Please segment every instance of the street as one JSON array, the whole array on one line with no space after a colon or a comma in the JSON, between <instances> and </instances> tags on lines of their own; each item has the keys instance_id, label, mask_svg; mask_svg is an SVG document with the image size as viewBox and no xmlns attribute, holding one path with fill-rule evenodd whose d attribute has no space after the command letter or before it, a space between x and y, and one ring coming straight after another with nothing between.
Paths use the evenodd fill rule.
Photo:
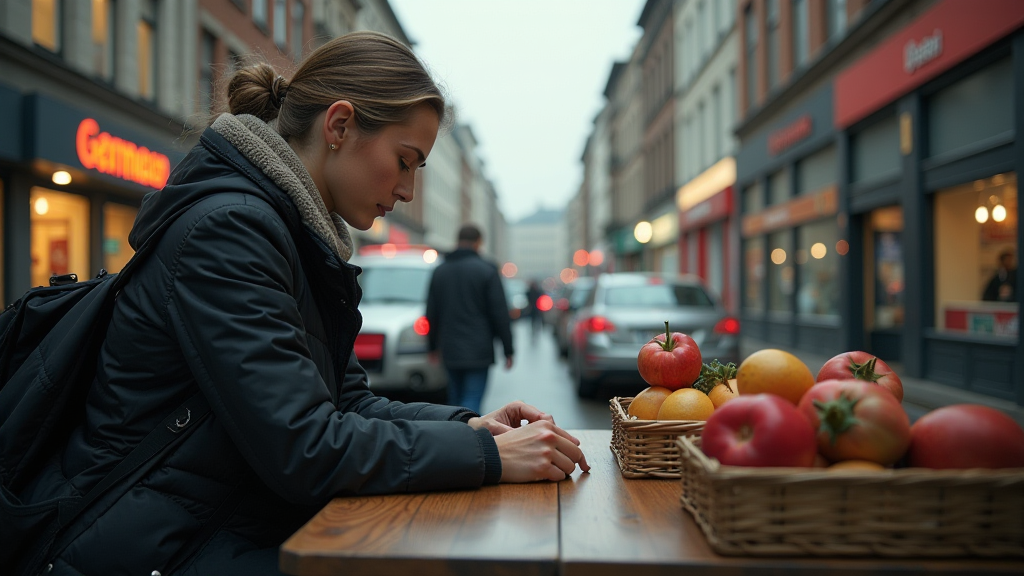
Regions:
<instances>
[{"instance_id":1,"label":"street","mask_svg":"<svg viewBox=\"0 0 1024 576\"><path fill-rule=\"evenodd\" d=\"M494 410L511 401L520 400L533 405L552 415L559 426L565 429L610 429L611 423L608 400L581 400L576 396L565 361L558 355L550 328L545 327L533 335L528 321L515 321L512 326L516 354L513 369L506 371L500 362L492 367L487 391L483 403L483 412ZM501 359L500 346L496 351L496 357Z\"/></svg>"}]
</instances>

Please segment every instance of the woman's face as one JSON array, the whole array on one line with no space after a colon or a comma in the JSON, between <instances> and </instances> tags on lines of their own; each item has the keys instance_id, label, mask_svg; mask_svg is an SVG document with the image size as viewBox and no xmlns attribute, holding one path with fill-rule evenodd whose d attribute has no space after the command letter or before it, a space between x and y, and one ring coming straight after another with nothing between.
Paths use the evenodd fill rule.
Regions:
<instances>
[{"instance_id":1,"label":"woman's face","mask_svg":"<svg viewBox=\"0 0 1024 576\"><path fill-rule=\"evenodd\" d=\"M375 218L384 216L400 201L409 202L413 200L416 170L423 166L435 142L439 127L439 120L435 111L427 104L418 105L405 121L387 126L375 134L368 136L359 131L346 101L334 105L326 112L324 133L328 140L327 148L319 178L314 177L329 212L336 212L349 224L360 230L369 230ZM329 144L335 144L336 149L330 151Z\"/></svg>"}]
</instances>

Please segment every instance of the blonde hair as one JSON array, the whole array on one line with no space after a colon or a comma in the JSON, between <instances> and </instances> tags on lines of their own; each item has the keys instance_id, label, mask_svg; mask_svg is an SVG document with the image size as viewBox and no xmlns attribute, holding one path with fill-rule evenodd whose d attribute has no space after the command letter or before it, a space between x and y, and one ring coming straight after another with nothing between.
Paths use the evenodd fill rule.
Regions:
<instances>
[{"instance_id":1,"label":"blonde hair","mask_svg":"<svg viewBox=\"0 0 1024 576\"><path fill-rule=\"evenodd\" d=\"M440 125L444 125L446 114L445 98L421 62L407 46L383 33L360 31L335 38L309 54L289 81L278 74L270 64L262 63L240 69L232 77L228 85L228 103L231 114L251 114L268 123L276 119L276 131L287 141L305 141L314 119L336 101L345 100L352 104L359 129L366 134L374 134L387 125L404 121L419 104L427 104L437 113Z\"/></svg>"}]
</instances>

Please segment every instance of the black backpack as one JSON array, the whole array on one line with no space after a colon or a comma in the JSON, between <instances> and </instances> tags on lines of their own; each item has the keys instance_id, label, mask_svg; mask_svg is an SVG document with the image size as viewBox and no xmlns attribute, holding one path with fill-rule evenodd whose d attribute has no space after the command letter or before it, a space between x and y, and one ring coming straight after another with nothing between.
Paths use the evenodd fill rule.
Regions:
<instances>
[{"instance_id":1,"label":"black backpack","mask_svg":"<svg viewBox=\"0 0 1024 576\"><path fill-rule=\"evenodd\" d=\"M99 351L112 315L116 296L140 263L146 258L170 223L191 206L186 206L166 220L117 275L101 271L97 277L80 283L74 275L52 276L50 286L31 289L0 313L0 565L13 574L38 573L49 556L59 552L85 529L85 525L69 531L70 523L98 497L113 490L124 491L159 462L160 456L181 441L210 411L205 399L199 392L175 410L94 488L82 496L68 484L65 494L39 502L23 502L21 498L26 487L63 448L71 431L84 419L85 399L94 378Z\"/></svg>"}]
</instances>

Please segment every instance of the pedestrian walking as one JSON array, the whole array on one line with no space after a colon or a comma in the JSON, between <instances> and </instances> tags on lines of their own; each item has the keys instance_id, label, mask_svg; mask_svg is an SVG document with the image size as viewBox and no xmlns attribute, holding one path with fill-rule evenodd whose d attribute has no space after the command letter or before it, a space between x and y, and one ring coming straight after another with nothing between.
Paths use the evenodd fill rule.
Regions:
<instances>
[{"instance_id":1,"label":"pedestrian walking","mask_svg":"<svg viewBox=\"0 0 1024 576\"><path fill-rule=\"evenodd\" d=\"M589 470L577 440L555 425L551 416L518 401L484 416L466 408L422 403L402 404L374 395L352 348L360 326L358 268L347 262L353 250L348 225L364 231L399 203L413 201L415 170L423 165L446 118L445 99L409 47L383 34L359 32L333 39L311 53L288 80L266 63L238 70L228 83L229 114L220 114L173 173L165 189L147 195L128 239L136 250L168 219L173 220L119 294L98 359L95 379L66 445L59 447L41 475L13 495L26 504L58 495L85 494L187 398L204 396L210 411L193 423L191 412L174 423L189 430L151 472L116 483L61 533L79 533L59 549L50 550L31 573L63 574L139 575L278 574L278 546L335 496L475 488L487 483L561 480L577 466ZM506 323L503 333L510 364L512 351ZM500 297L500 286L488 285Z\"/></svg>"},{"instance_id":2,"label":"pedestrian walking","mask_svg":"<svg viewBox=\"0 0 1024 576\"><path fill-rule=\"evenodd\" d=\"M478 412L486 389L490 366L495 363L495 338L502 342L506 371L512 367L514 354L507 300L497 266L478 255L483 239L481 230L471 223L460 227L457 238L457 246L433 272L428 293L426 315L430 327L428 348L445 367L449 375L448 403Z\"/></svg>"},{"instance_id":3,"label":"pedestrian walking","mask_svg":"<svg viewBox=\"0 0 1024 576\"><path fill-rule=\"evenodd\" d=\"M528 307L531 324L531 330L534 338L541 328L543 321L538 305L538 300L544 294L536 280L531 280L528 285L526 296L528 303Z\"/></svg>"}]
</instances>

